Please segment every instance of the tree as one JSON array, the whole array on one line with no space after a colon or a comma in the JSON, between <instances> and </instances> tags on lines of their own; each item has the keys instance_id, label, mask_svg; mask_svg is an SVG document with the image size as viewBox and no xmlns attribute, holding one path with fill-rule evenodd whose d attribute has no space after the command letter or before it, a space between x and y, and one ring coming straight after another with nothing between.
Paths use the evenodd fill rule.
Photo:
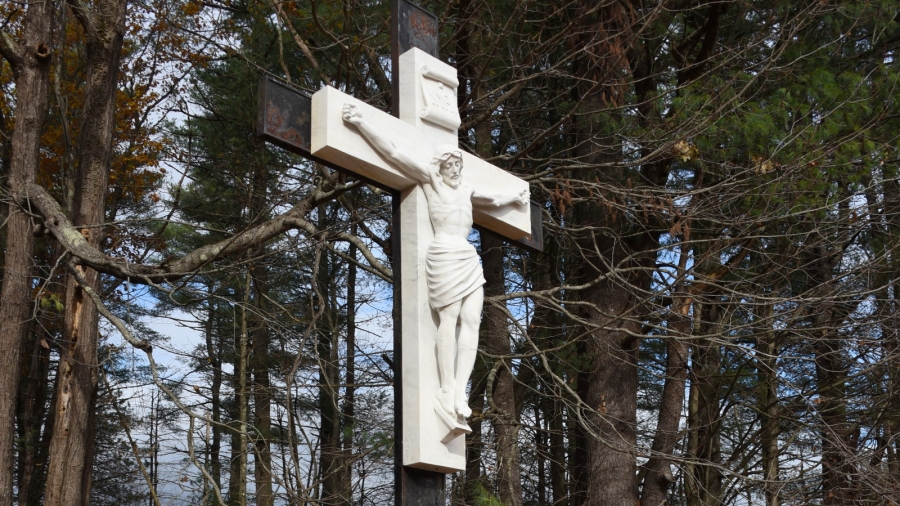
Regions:
<instances>
[{"instance_id":1,"label":"tree","mask_svg":"<svg viewBox=\"0 0 900 506\"><path fill-rule=\"evenodd\" d=\"M897 22L891 2L787 2L776 0L709 2L427 2L442 20L442 56L460 69L461 145L531 181L547 232L544 254L518 252L485 235L478 239L488 282L479 367L473 376L471 457L453 500L533 504L857 504L891 500L898 459L894 264L897 208ZM20 407L45 394L54 353L57 302L66 313L65 336L73 337L76 302L96 308L146 360L156 388L177 408L195 495L205 503L358 503L388 500L389 477L372 474L388 453L384 386L390 383L390 345L374 337L386 331L364 321L391 277L385 196L346 177L268 149L251 138L253 83L266 72L313 91L326 82L384 108L388 102L386 6L378 3L146 3L166 56L197 84L166 88L182 114L154 150L185 178L162 194L104 187L108 180L152 160L125 147L145 144L112 138L83 120L71 120L70 152L63 151L67 117L109 118L113 107L133 117L144 107L107 93L130 90L134 68L153 74L142 47L124 42L124 59L105 74L103 98L94 98L99 67L79 67L77 53L59 60L85 72L84 100L58 101L79 92L29 87L57 100L46 123L46 103L22 100L24 76L47 81L45 66L5 38L0 153L9 188L2 308L3 346L36 384L0 374L1 404L19 398L15 425L23 436L49 430L53 455L79 451L70 477L51 469L46 499L86 497L92 436L64 436L64 427L89 427L99 335L94 313L81 313L81 359L62 354L55 412ZM162 377L150 337L117 310L121 284L151 286L163 309L192 310L203 333L180 383ZM68 36L85 41L84 57L109 50L91 44L90 22L113 3L10 6L5 33L47 33L54 52ZM31 440L18 446L5 430L0 449L18 459L17 470L43 458ZM149 209L161 219L112 223ZM65 297L50 266L67 267ZM15 479L1 475L4 496L12 497ZM16 471L34 497L31 474ZM62 402L66 392L79 393L73 405ZM252 468L257 490L246 485Z\"/></svg>"},{"instance_id":2,"label":"tree","mask_svg":"<svg viewBox=\"0 0 900 506\"><path fill-rule=\"evenodd\" d=\"M59 4L52 2L29 2L21 10L18 6L10 6L9 19L15 21L11 26L7 24L0 36L0 52L12 69L16 93L16 125L10 137L8 165L4 164L11 198L14 202L24 197L28 185L34 183L39 163L39 140L48 105L49 70L52 42L52 22ZM31 299L31 259L33 244L31 220L24 210L9 206L2 290L0 294L0 345L5 350L0 367L0 458L4 465L0 473L0 506L11 505L13 490L14 436L15 404L21 346L26 332Z\"/></svg>"}]
</instances>

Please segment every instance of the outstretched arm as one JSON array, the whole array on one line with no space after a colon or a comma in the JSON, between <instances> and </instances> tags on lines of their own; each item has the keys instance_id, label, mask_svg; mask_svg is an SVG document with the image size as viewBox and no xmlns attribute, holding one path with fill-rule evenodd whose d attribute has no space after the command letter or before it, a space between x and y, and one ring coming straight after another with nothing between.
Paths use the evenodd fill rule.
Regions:
<instances>
[{"instance_id":1,"label":"outstretched arm","mask_svg":"<svg viewBox=\"0 0 900 506\"><path fill-rule=\"evenodd\" d=\"M472 198L474 204L480 206L490 206L499 207L514 203L523 206L528 205L530 198L530 192L527 187L519 192L501 193L492 193L481 191L475 188Z\"/></svg>"},{"instance_id":2,"label":"outstretched arm","mask_svg":"<svg viewBox=\"0 0 900 506\"><path fill-rule=\"evenodd\" d=\"M399 150L394 142L384 136L367 121L363 117L362 112L353 104L344 104L342 114L345 122L355 125L363 136L383 157L397 166L404 174L420 183L431 183L432 179L426 168L420 165L408 155Z\"/></svg>"}]
</instances>

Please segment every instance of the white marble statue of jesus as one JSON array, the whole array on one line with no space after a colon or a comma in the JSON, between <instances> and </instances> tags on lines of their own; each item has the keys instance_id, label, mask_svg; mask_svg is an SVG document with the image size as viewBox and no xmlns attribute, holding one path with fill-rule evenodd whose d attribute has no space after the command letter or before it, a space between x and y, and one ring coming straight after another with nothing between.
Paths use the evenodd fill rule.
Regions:
<instances>
[{"instance_id":1,"label":"white marble statue of jesus","mask_svg":"<svg viewBox=\"0 0 900 506\"><path fill-rule=\"evenodd\" d=\"M440 388L436 395L437 404L450 416L462 423L471 414L466 393L466 387L476 360L479 328L483 303L483 271L476 251L467 239L473 225L472 206L502 206L512 204L526 206L530 200L527 188L517 193L504 194L466 185L462 179L462 154L456 146L446 145L438 147L433 158L428 161L416 160L366 121L358 107L345 103L342 111L344 121L356 126L365 139L386 159L421 186L426 196L434 237L427 250L426 267L429 304L438 315L439 321L436 343Z\"/></svg>"}]
</instances>

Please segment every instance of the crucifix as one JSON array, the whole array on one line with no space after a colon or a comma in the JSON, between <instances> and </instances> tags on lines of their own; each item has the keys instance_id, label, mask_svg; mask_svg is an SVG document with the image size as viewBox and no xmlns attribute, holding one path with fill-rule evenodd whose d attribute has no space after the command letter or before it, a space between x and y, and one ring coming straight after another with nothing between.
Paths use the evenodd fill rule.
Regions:
<instances>
[{"instance_id":1,"label":"crucifix","mask_svg":"<svg viewBox=\"0 0 900 506\"><path fill-rule=\"evenodd\" d=\"M457 70L437 59L437 19L431 14L403 0L392 1L393 79L393 117L329 86L322 89L305 101L272 79L264 78L261 82L259 132L263 137L308 157L393 191L394 203L395 262L395 431L397 451L397 504L439 504L443 495L443 474L465 470L465 435L471 431L465 418L471 415L465 389L475 361L484 280L477 254L466 238L473 225L534 249L540 249L540 215L528 203L528 183L458 148Z\"/></svg>"}]
</instances>

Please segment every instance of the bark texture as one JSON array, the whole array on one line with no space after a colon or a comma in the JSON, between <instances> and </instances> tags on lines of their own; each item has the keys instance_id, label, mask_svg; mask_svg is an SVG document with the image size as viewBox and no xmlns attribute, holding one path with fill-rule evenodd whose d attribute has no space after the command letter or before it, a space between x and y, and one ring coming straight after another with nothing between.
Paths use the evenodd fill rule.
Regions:
<instances>
[{"instance_id":1,"label":"bark texture","mask_svg":"<svg viewBox=\"0 0 900 506\"><path fill-rule=\"evenodd\" d=\"M15 129L10 140L9 173L9 189L13 200L22 200L27 193L29 184L34 182L39 162L40 135L47 114L52 24L57 3L52 1L32 1L24 3L26 10L21 41L16 41L9 32L0 32L0 52L13 70L16 93ZM0 366L0 467L0 506L12 505L16 394L19 378L22 342L28 329L30 311L32 306L31 283L32 256L34 240L31 219L23 210L13 205L9 208L2 288L0 292Z\"/></svg>"},{"instance_id":2,"label":"bark texture","mask_svg":"<svg viewBox=\"0 0 900 506\"><path fill-rule=\"evenodd\" d=\"M66 287L64 335L57 382L56 417L50 451L45 504L76 506L89 503L93 457L93 419L98 377L99 313L74 276L69 274ZM76 153L77 165L74 224L91 247L99 249L104 237L105 208L114 134L117 80L125 27L126 4L124 0L105 0L94 4L72 3L70 7L84 30L87 42L87 61L84 105ZM101 281L99 271L76 265L76 273L84 278L88 287L95 292L101 293Z\"/></svg>"},{"instance_id":3,"label":"bark texture","mask_svg":"<svg viewBox=\"0 0 900 506\"><path fill-rule=\"evenodd\" d=\"M304 217L316 206L337 197L360 183L336 185L338 177L335 173L323 181L325 188L313 193L293 206L290 210L265 222L250 227L235 236L197 248L177 260L156 265L131 263L123 258L106 255L97 247L89 243L86 238L72 222L57 201L42 186L33 183L27 184L27 191L15 199L19 206L29 206L43 216L42 224L61 246L72 253L76 263L122 279L129 278L135 283L145 283L177 280L192 274L212 261L228 256L238 255L269 240L288 230L302 230L312 236L324 238L333 238L355 243L368 262L374 267L369 271L386 280L391 278L391 270L377 259L361 240L341 231L321 231Z\"/></svg>"},{"instance_id":4,"label":"bark texture","mask_svg":"<svg viewBox=\"0 0 900 506\"><path fill-rule=\"evenodd\" d=\"M780 493L782 486L778 481L779 477L779 446L778 442L779 430L778 384L777 367L778 348L774 330L764 333L765 338L758 343L756 352L758 364L759 398L759 411L762 419L760 435L763 476L765 481L764 490L766 501L766 506L781 506ZM762 322L770 322L773 314L773 308L770 303L763 310Z\"/></svg>"},{"instance_id":5,"label":"bark texture","mask_svg":"<svg viewBox=\"0 0 900 506\"><path fill-rule=\"evenodd\" d=\"M21 377L18 394L17 423L19 442L18 449L17 474L18 502L20 506L40 504L43 490L44 466L46 462L49 441L46 434L42 437L42 423L45 419L47 408L47 397L51 390L48 383L50 366L49 359L50 351L46 344L49 337L43 329L48 328L49 323L46 318L40 318L30 326L24 347L25 355L22 359L24 373Z\"/></svg>"},{"instance_id":6,"label":"bark texture","mask_svg":"<svg viewBox=\"0 0 900 506\"><path fill-rule=\"evenodd\" d=\"M641 332L639 321L640 301L635 295L649 288L650 278L633 269L654 259L641 252L653 250L649 233L636 235L629 240L618 240L605 231L628 228L623 217L610 217L597 198L588 191L578 194L581 198L572 211L573 224L585 231L576 241L580 256L577 277L581 283L594 283L581 292L581 316L584 327L584 340L580 345L584 360L578 380L580 423L575 440L574 462L585 462L580 472L573 473L573 488L580 492L571 496L572 506L631 505L637 502L635 449L637 441L637 358L639 339L633 337ZM620 4L612 3L599 8L590 2L580 2L582 24L576 43L588 49L576 62L578 74L586 78L578 91L583 98L575 122L574 151L585 168L574 172L576 181L598 181L620 187L626 182L625 168L605 168L620 159L621 147L609 123L616 117L605 117L599 112L622 101L626 86L619 76L629 62L623 56L635 41L629 38L629 15ZM644 175L652 184L658 180L650 166ZM628 269L637 274L614 274L620 269Z\"/></svg>"},{"instance_id":7,"label":"bark texture","mask_svg":"<svg viewBox=\"0 0 900 506\"><path fill-rule=\"evenodd\" d=\"M337 276L339 268L331 255L322 253L318 272L317 287L317 302L325 306L324 317L320 322L317 352L319 371L320 448L321 502L327 505L348 505L351 501L350 477L342 446L341 430L342 426L342 416L340 395L341 373L339 361L340 334L337 295ZM323 229L328 228L327 206L323 205L319 207L319 226Z\"/></svg>"},{"instance_id":8,"label":"bark texture","mask_svg":"<svg viewBox=\"0 0 900 506\"><path fill-rule=\"evenodd\" d=\"M519 412L514 384L515 379L509 363L505 360L496 361L487 379L489 410L486 414L491 421L496 444L497 468L497 496L504 505L521 506L523 501L519 461L518 436L520 428ZM487 304L484 309L482 326L483 348L493 356L510 355L511 349L507 317L502 308ZM485 297L505 294L505 288L503 263L502 241L488 234L482 234L482 260L486 282L485 287Z\"/></svg>"},{"instance_id":9,"label":"bark texture","mask_svg":"<svg viewBox=\"0 0 900 506\"><path fill-rule=\"evenodd\" d=\"M671 456L680 437L679 426L681 420L687 372L689 345L679 336L669 337L667 345L666 368L666 376L654 439L651 448L651 457L644 467L646 474L641 492L641 503L649 505L658 506L666 503L666 496L669 488L675 480L671 462L667 457ZM687 325L687 321L680 324ZM681 316L686 319L687 315Z\"/></svg>"},{"instance_id":10,"label":"bark texture","mask_svg":"<svg viewBox=\"0 0 900 506\"><path fill-rule=\"evenodd\" d=\"M724 477L722 473L720 395L722 388L723 376L720 372L722 357L721 350L718 343L704 343L693 347L692 351L691 384L688 408L688 441L686 455L690 463L686 466L685 491L690 506L701 506L720 504L723 491L723 483ZM709 303L698 307L703 323L700 330L700 335L718 335L725 310L721 305Z\"/></svg>"},{"instance_id":11,"label":"bark texture","mask_svg":"<svg viewBox=\"0 0 900 506\"><path fill-rule=\"evenodd\" d=\"M842 336L836 331L844 317L840 307L831 301L836 297L832 277L838 257L833 250L818 246L808 252L808 269L813 286L817 287L811 316L812 326L810 330L815 343L815 368L819 399L818 421L822 447L822 488L824 505L840 505L855 504L858 497L855 486L860 478L851 459L859 436L858 431L849 420L846 402L846 385L848 381L848 362Z\"/></svg>"}]
</instances>

